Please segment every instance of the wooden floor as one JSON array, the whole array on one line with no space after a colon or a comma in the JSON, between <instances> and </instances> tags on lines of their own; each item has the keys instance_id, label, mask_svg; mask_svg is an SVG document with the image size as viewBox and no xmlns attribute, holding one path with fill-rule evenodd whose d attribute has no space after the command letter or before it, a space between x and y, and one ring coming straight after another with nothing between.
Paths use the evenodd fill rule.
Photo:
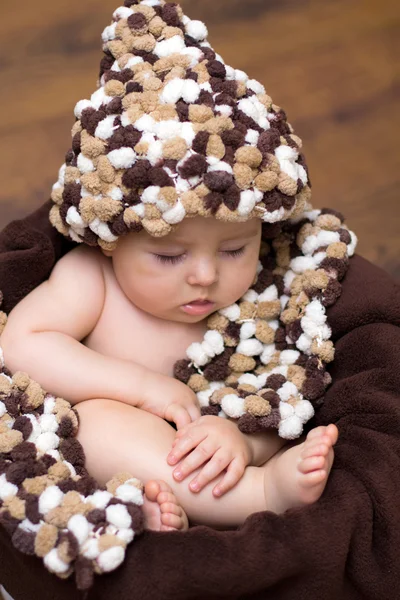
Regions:
<instances>
[{"instance_id":1,"label":"wooden floor","mask_svg":"<svg viewBox=\"0 0 400 600\"><path fill-rule=\"evenodd\" d=\"M184 0L182 4L188 16L206 21L210 42L227 63L262 81L275 102L285 109L296 132L303 140L313 185L313 202L317 207L332 206L346 214L348 224L360 238L358 252L400 278L400 163L399 74L400 4L397 0ZM4 4L0 24L0 179L0 227L38 206L47 199L69 145L74 106L77 100L89 97L95 88L101 50L100 35L118 4L113 0L21 0Z\"/></svg>"}]
</instances>

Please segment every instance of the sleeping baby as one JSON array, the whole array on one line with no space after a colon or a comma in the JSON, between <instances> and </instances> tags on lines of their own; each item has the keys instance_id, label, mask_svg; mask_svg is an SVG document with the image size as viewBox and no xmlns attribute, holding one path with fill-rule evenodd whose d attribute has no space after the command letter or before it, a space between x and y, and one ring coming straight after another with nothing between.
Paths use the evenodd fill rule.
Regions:
<instances>
[{"instance_id":1,"label":"sleeping baby","mask_svg":"<svg viewBox=\"0 0 400 600\"><path fill-rule=\"evenodd\" d=\"M173 366L191 344L202 340L207 330L207 318L213 313L236 303L250 288L255 278L260 249L261 221L255 218L242 223L228 223L202 217L184 220L169 236L154 238L145 231L130 233L120 239L114 252L81 246L74 249L58 262L49 279L20 302L11 313L1 341L7 363L12 369L25 371L53 394L67 398L77 409L80 419L78 438L84 447L88 471L103 485L119 470L131 472L146 484L144 509L149 529L186 529L189 521L219 527L239 526L251 513L266 510L282 513L287 509L316 501L323 491L332 463L337 431L334 425L313 429L303 443L289 446L275 433L242 434L233 420L211 415L201 416L196 394L186 385L173 378ZM190 475L190 484L182 483ZM168 422L176 423L177 431Z\"/></svg>"},{"instance_id":2,"label":"sleeping baby","mask_svg":"<svg viewBox=\"0 0 400 600\"><path fill-rule=\"evenodd\" d=\"M324 309L335 290L328 261L345 259L351 237L335 215L311 210L308 177L299 139L261 84L226 64L206 40L206 26L185 16L178 6L146 1L127 3L114 13L114 23L103 32L104 51L99 88L90 99L77 103L72 145L53 190L50 220L57 230L78 244L56 264L48 280L35 289L12 310L1 338L5 361L11 371L24 370L46 390L71 402L79 415L78 439L84 447L88 472L103 486L117 471L130 472L145 484L144 514L149 530L187 530L189 523L222 528L238 527L253 512L269 510L278 514L319 500L331 470L338 431L333 424L311 430L305 439L300 437L302 426L312 415L305 391L306 368L320 368L334 358ZM270 245L264 240L264 229L278 232ZM288 432L278 426L284 420L296 425ZM210 377L206 368L219 364Z\"/></svg>"}]
</instances>

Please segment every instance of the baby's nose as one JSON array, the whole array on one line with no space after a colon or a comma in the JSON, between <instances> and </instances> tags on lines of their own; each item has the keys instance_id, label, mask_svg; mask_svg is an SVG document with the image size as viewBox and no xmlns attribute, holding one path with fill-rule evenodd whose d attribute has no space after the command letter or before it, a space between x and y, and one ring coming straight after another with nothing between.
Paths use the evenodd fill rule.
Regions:
<instances>
[{"instance_id":1,"label":"baby's nose","mask_svg":"<svg viewBox=\"0 0 400 600\"><path fill-rule=\"evenodd\" d=\"M188 277L188 283L191 285L199 285L203 287L207 287L213 284L218 281L218 270L217 266L216 261L210 259L206 260L202 260L195 264Z\"/></svg>"}]
</instances>

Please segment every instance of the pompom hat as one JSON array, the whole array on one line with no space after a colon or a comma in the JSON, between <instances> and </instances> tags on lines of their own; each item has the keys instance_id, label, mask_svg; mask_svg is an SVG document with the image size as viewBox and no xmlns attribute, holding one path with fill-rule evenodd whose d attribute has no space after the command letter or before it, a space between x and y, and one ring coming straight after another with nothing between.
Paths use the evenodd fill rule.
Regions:
<instances>
[{"instance_id":1,"label":"pompom hat","mask_svg":"<svg viewBox=\"0 0 400 600\"><path fill-rule=\"evenodd\" d=\"M263 85L242 71L226 65L207 40L207 28L202 22L189 19L179 5L158 0L126 0L125 5L114 11L112 23L102 34L104 56L101 65L98 87L89 100L80 100L75 107L76 122L72 130L72 144L52 191L51 222L59 231L73 240L113 250L120 235L144 229L153 236L165 236L186 217L214 217L223 221L238 222L258 217L268 224L283 221L300 213L310 197L308 173L301 150L302 143L286 120L285 112L273 102Z\"/></svg>"}]
</instances>

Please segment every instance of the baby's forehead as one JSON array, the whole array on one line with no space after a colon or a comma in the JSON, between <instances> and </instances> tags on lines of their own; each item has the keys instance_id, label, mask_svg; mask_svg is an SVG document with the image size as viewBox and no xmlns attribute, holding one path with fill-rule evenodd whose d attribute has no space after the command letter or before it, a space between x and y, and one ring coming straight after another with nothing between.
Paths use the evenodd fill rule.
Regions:
<instances>
[{"instance_id":1,"label":"baby's forehead","mask_svg":"<svg viewBox=\"0 0 400 600\"><path fill-rule=\"evenodd\" d=\"M215 219L199 217L185 220L181 223L168 235L157 239L167 242L200 241L210 239L223 241L255 236L258 235L261 228L261 223L259 219L255 219L241 223L229 223Z\"/></svg>"}]
</instances>

